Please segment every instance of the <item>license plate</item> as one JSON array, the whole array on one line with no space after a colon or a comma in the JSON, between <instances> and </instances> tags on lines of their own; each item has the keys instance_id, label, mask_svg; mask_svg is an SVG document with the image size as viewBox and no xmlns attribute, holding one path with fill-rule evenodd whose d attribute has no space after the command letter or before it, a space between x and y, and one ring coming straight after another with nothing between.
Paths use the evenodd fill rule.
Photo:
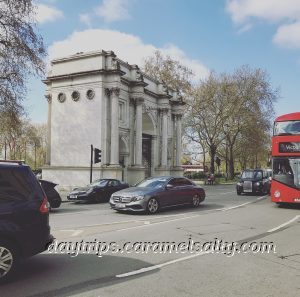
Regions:
<instances>
[{"instance_id":1,"label":"license plate","mask_svg":"<svg viewBox=\"0 0 300 297\"><path fill-rule=\"evenodd\" d=\"M124 208L127 206L124 204L119 203L115 205L117 206L115 207L120 208Z\"/></svg>"},{"instance_id":2,"label":"license plate","mask_svg":"<svg viewBox=\"0 0 300 297\"><path fill-rule=\"evenodd\" d=\"M244 192L250 192L251 194L252 190L253 189L243 189Z\"/></svg>"},{"instance_id":3,"label":"license plate","mask_svg":"<svg viewBox=\"0 0 300 297\"><path fill-rule=\"evenodd\" d=\"M70 195L70 199L77 199L77 195Z\"/></svg>"}]
</instances>

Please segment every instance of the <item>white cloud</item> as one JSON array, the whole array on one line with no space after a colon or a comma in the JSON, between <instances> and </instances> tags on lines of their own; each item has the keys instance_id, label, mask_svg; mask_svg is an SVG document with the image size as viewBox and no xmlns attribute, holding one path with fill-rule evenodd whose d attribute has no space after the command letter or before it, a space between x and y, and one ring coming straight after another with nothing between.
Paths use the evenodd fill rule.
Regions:
<instances>
[{"instance_id":1,"label":"white cloud","mask_svg":"<svg viewBox=\"0 0 300 297\"><path fill-rule=\"evenodd\" d=\"M280 26L277 31L273 39L273 42L278 45L282 47L300 49L300 21L294 23Z\"/></svg>"},{"instance_id":2,"label":"white cloud","mask_svg":"<svg viewBox=\"0 0 300 297\"><path fill-rule=\"evenodd\" d=\"M285 20L291 20L300 19L300 0L227 0L226 7L227 12L231 15L233 21L238 24L242 24L248 22L252 18L256 18L266 20L272 22L277 22Z\"/></svg>"},{"instance_id":3,"label":"white cloud","mask_svg":"<svg viewBox=\"0 0 300 297\"><path fill-rule=\"evenodd\" d=\"M90 14L86 13L87 14L81 14L79 15L80 21L81 22L88 26L89 28L92 27L92 22Z\"/></svg>"},{"instance_id":4,"label":"white cloud","mask_svg":"<svg viewBox=\"0 0 300 297\"><path fill-rule=\"evenodd\" d=\"M252 29L253 25L249 23L244 25L238 30L238 34L241 34L248 31Z\"/></svg>"},{"instance_id":5,"label":"white cloud","mask_svg":"<svg viewBox=\"0 0 300 297\"><path fill-rule=\"evenodd\" d=\"M142 67L145 58L153 54L155 50L160 50L162 53L167 54L193 70L197 79L203 78L207 76L209 72L209 69L199 61L195 59L191 59L179 48L175 45L171 44L167 45L162 48L158 48L151 44L145 44L139 37L117 31L98 29L92 29L79 32L75 32L66 39L62 41L54 42L48 49L50 59L61 57L74 54L77 52L84 52L98 50L113 50L121 60L127 61L131 64L136 64Z\"/></svg>"},{"instance_id":6,"label":"white cloud","mask_svg":"<svg viewBox=\"0 0 300 297\"><path fill-rule=\"evenodd\" d=\"M300 0L227 0L226 6L226 10L230 15L235 24L241 27L237 33L241 33L248 30L252 27L254 20L261 20L273 23L278 25L277 31L273 38L273 42L279 46L289 48L300 48Z\"/></svg>"},{"instance_id":7,"label":"white cloud","mask_svg":"<svg viewBox=\"0 0 300 297\"><path fill-rule=\"evenodd\" d=\"M41 23L52 22L58 19L63 18L63 12L58 9L54 7L51 7L47 5L43 4L37 4L36 9L36 13L35 17L38 23Z\"/></svg>"},{"instance_id":8,"label":"white cloud","mask_svg":"<svg viewBox=\"0 0 300 297\"><path fill-rule=\"evenodd\" d=\"M98 7L96 9L96 14L104 19L105 22L111 22L129 19L130 17L127 6L128 6L128 0L103 0L102 4Z\"/></svg>"}]
</instances>

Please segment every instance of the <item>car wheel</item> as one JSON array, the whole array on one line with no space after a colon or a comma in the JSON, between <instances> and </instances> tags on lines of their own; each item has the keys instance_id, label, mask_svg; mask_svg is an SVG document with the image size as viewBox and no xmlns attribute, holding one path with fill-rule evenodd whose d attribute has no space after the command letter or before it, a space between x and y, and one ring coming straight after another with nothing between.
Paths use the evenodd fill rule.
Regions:
<instances>
[{"instance_id":1,"label":"car wheel","mask_svg":"<svg viewBox=\"0 0 300 297\"><path fill-rule=\"evenodd\" d=\"M95 201L93 202L99 203L103 201L102 197L96 196L95 196L93 200Z\"/></svg>"},{"instance_id":2,"label":"car wheel","mask_svg":"<svg viewBox=\"0 0 300 297\"><path fill-rule=\"evenodd\" d=\"M196 208L197 207L198 207L200 203L200 199L199 194L198 196L197 194L193 196L192 201L192 206Z\"/></svg>"},{"instance_id":3,"label":"car wheel","mask_svg":"<svg viewBox=\"0 0 300 297\"><path fill-rule=\"evenodd\" d=\"M156 198L150 198L147 204L147 212L150 214L154 214L158 212L159 208L159 204Z\"/></svg>"},{"instance_id":4,"label":"car wheel","mask_svg":"<svg viewBox=\"0 0 300 297\"><path fill-rule=\"evenodd\" d=\"M241 190L237 190L237 195L241 195L242 191Z\"/></svg>"},{"instance_id":5,"label":"car wheel","mask_svg":"<svg viewBox=\"0 0 300 297\"><path fill-rule=\"evenodd\" d=\"M16 250L13 245L13 244L8 241L4 240L0 240L0 283L5 281L9 279L15 269L16 266L18 261L18 258Z\"/></svg>"}]
</instances>

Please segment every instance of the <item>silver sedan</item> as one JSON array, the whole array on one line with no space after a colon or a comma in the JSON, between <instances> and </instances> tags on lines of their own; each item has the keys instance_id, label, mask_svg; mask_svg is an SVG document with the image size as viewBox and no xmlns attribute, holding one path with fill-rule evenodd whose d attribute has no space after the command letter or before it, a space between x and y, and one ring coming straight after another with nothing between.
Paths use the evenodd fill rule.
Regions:
<instances>
[{"instance_id":1,"label":"silver sedan","mask_svg":"<svg viewBox=\"0 0 300 297\"><path fill-rule=\"evenodd\" d=\"M205 190L188 179L181 177L163 176L161 177L155 177L149 178L141 182L134 187L132 187L116 192L111 196L110 201L111 208L119 211L123 211L146 212L150 214L154 214L163 208L179 205L184 205L189 204L196 208L205 198Z\"/></svg>"}]
</instances>

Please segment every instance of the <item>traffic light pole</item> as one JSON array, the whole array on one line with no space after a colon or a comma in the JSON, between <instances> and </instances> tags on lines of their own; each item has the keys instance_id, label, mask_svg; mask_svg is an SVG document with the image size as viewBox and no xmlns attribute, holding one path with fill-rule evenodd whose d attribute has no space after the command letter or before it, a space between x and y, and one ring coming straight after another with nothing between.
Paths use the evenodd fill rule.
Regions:
<instances>
[{"instance_id":1,"label":"traffic light pole","mask_svg":"<svg viewBox=\"0 0 300 297\"><path fill-rule=\"evenodd\" d=\"M90 183L92 183L92 177L93 163L93 145L91 145L91 155L90 170Z\"/></svg>"}]
</instances>

